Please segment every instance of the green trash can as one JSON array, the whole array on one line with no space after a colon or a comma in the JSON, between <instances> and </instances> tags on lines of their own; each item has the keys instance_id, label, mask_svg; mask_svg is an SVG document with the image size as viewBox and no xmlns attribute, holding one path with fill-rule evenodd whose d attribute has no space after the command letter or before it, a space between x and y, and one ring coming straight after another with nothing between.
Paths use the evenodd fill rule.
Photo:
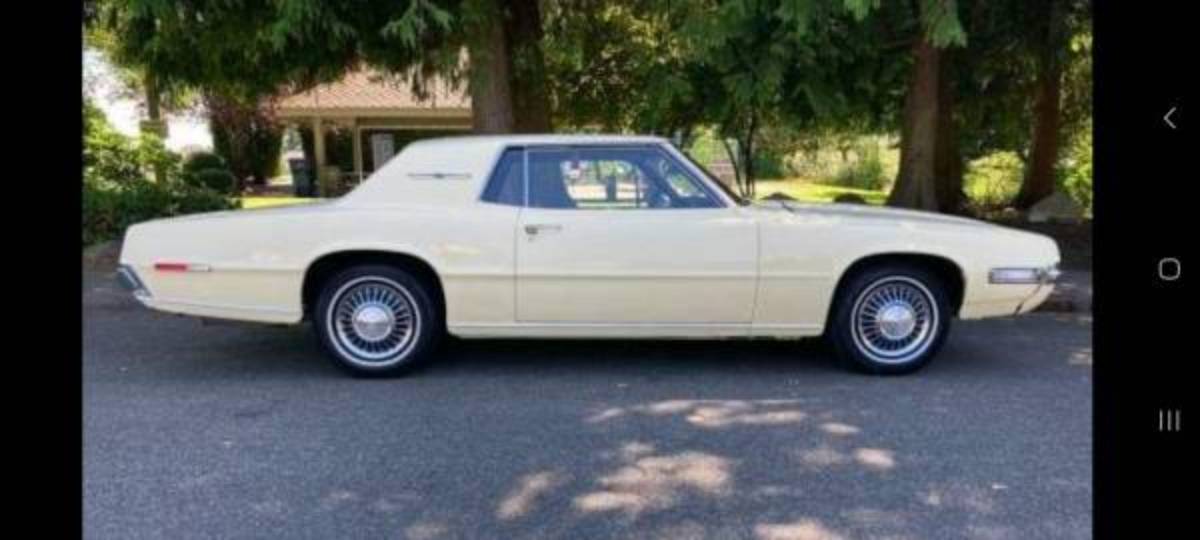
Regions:
<instances>
[{"instance_id":1,"label":"green trash can","mask_svg":"<svg viewBox=\"0 0 1200 540\"><path fill-rule=\"evenodd\" d=\"M305 159L301 158L289 159L288 163L292 178L294 193L297 197L316 197L316 186L314 170Z\"/></svg>"}]
</instances>

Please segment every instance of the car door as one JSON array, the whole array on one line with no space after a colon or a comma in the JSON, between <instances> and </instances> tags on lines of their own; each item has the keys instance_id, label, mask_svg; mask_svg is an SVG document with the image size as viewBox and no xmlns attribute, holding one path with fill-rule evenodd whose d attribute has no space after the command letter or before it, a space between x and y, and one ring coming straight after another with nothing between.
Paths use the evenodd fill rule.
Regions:
<instances>
[{"instance_id":1,"label":"car door","mask_svg":"<svg viewBox=\"0 0 1200 540\"><path fill-rule=\"evenodd\" d=\"M634 146L530 147L526 154L526 203L518 219L516 299L518 321L525 323L551 323L665 325L742 324L751 322L756 284L757 224L738 208L728 205L714 190L659 146Z\"/></svg>"}]
</instances>

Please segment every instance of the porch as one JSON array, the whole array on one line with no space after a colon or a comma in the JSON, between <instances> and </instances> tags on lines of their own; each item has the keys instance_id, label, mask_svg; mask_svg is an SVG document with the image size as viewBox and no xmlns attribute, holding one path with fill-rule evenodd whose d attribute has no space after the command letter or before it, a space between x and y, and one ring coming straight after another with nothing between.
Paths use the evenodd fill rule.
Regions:
<instances>
[{"instance_id":1,"label":"porch","mask_svg":"<svg viewBox=\"0 0 1200 540\"><path fill-rule=\"evenodd\" d=\"M430 82L425 96L416 95L407 83L369 71L350 73L339 81L317 86L310 90L280 99L275 114L284 124L300 131L307 164L315 174L317 195L336 196L348 190L381 166L410 142L425 138L471 132L470 100L463 89L454 89L438 79Z\"/></svg>"}]
</instances>

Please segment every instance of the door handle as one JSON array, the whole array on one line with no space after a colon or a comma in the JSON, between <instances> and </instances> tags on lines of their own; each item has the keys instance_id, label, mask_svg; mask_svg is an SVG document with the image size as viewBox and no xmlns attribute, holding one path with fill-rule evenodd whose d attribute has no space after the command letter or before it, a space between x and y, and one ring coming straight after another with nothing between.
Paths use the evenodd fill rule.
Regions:
<instances>
[{"instance_id":1,"label":"door handle","mask_svg":"<svg viewBox=\"0 0 1200 540\"><path fill-rule=\"evenodd\" d=\"M529 224L524 226L525 233L532 236L544 231L549 232L557 232L562 230L562 226L558 224Z\"/></svg>"}]
</instances>

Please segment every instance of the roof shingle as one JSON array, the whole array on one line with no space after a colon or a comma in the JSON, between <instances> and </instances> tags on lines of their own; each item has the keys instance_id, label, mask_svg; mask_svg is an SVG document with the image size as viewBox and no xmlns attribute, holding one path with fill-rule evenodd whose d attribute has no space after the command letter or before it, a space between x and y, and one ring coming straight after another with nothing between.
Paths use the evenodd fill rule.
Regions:
<instances>
[{"instance_id":1,"label":"roof shingle","mask_svg":"<svg viewBox=\"0 0 1200 540\"><path fill-rule=\"evenodd\" d=\"M385 109L470 110L470 99L463 88L453 89L441 79L428 82L428 95L426 99L420 99L411 91L407 82L385 77L375 72L364 70L349 73L339 81L320 85L304 92L285 97L276 105L281 113L296 112Z\"/></svg>"}]
</instances>

